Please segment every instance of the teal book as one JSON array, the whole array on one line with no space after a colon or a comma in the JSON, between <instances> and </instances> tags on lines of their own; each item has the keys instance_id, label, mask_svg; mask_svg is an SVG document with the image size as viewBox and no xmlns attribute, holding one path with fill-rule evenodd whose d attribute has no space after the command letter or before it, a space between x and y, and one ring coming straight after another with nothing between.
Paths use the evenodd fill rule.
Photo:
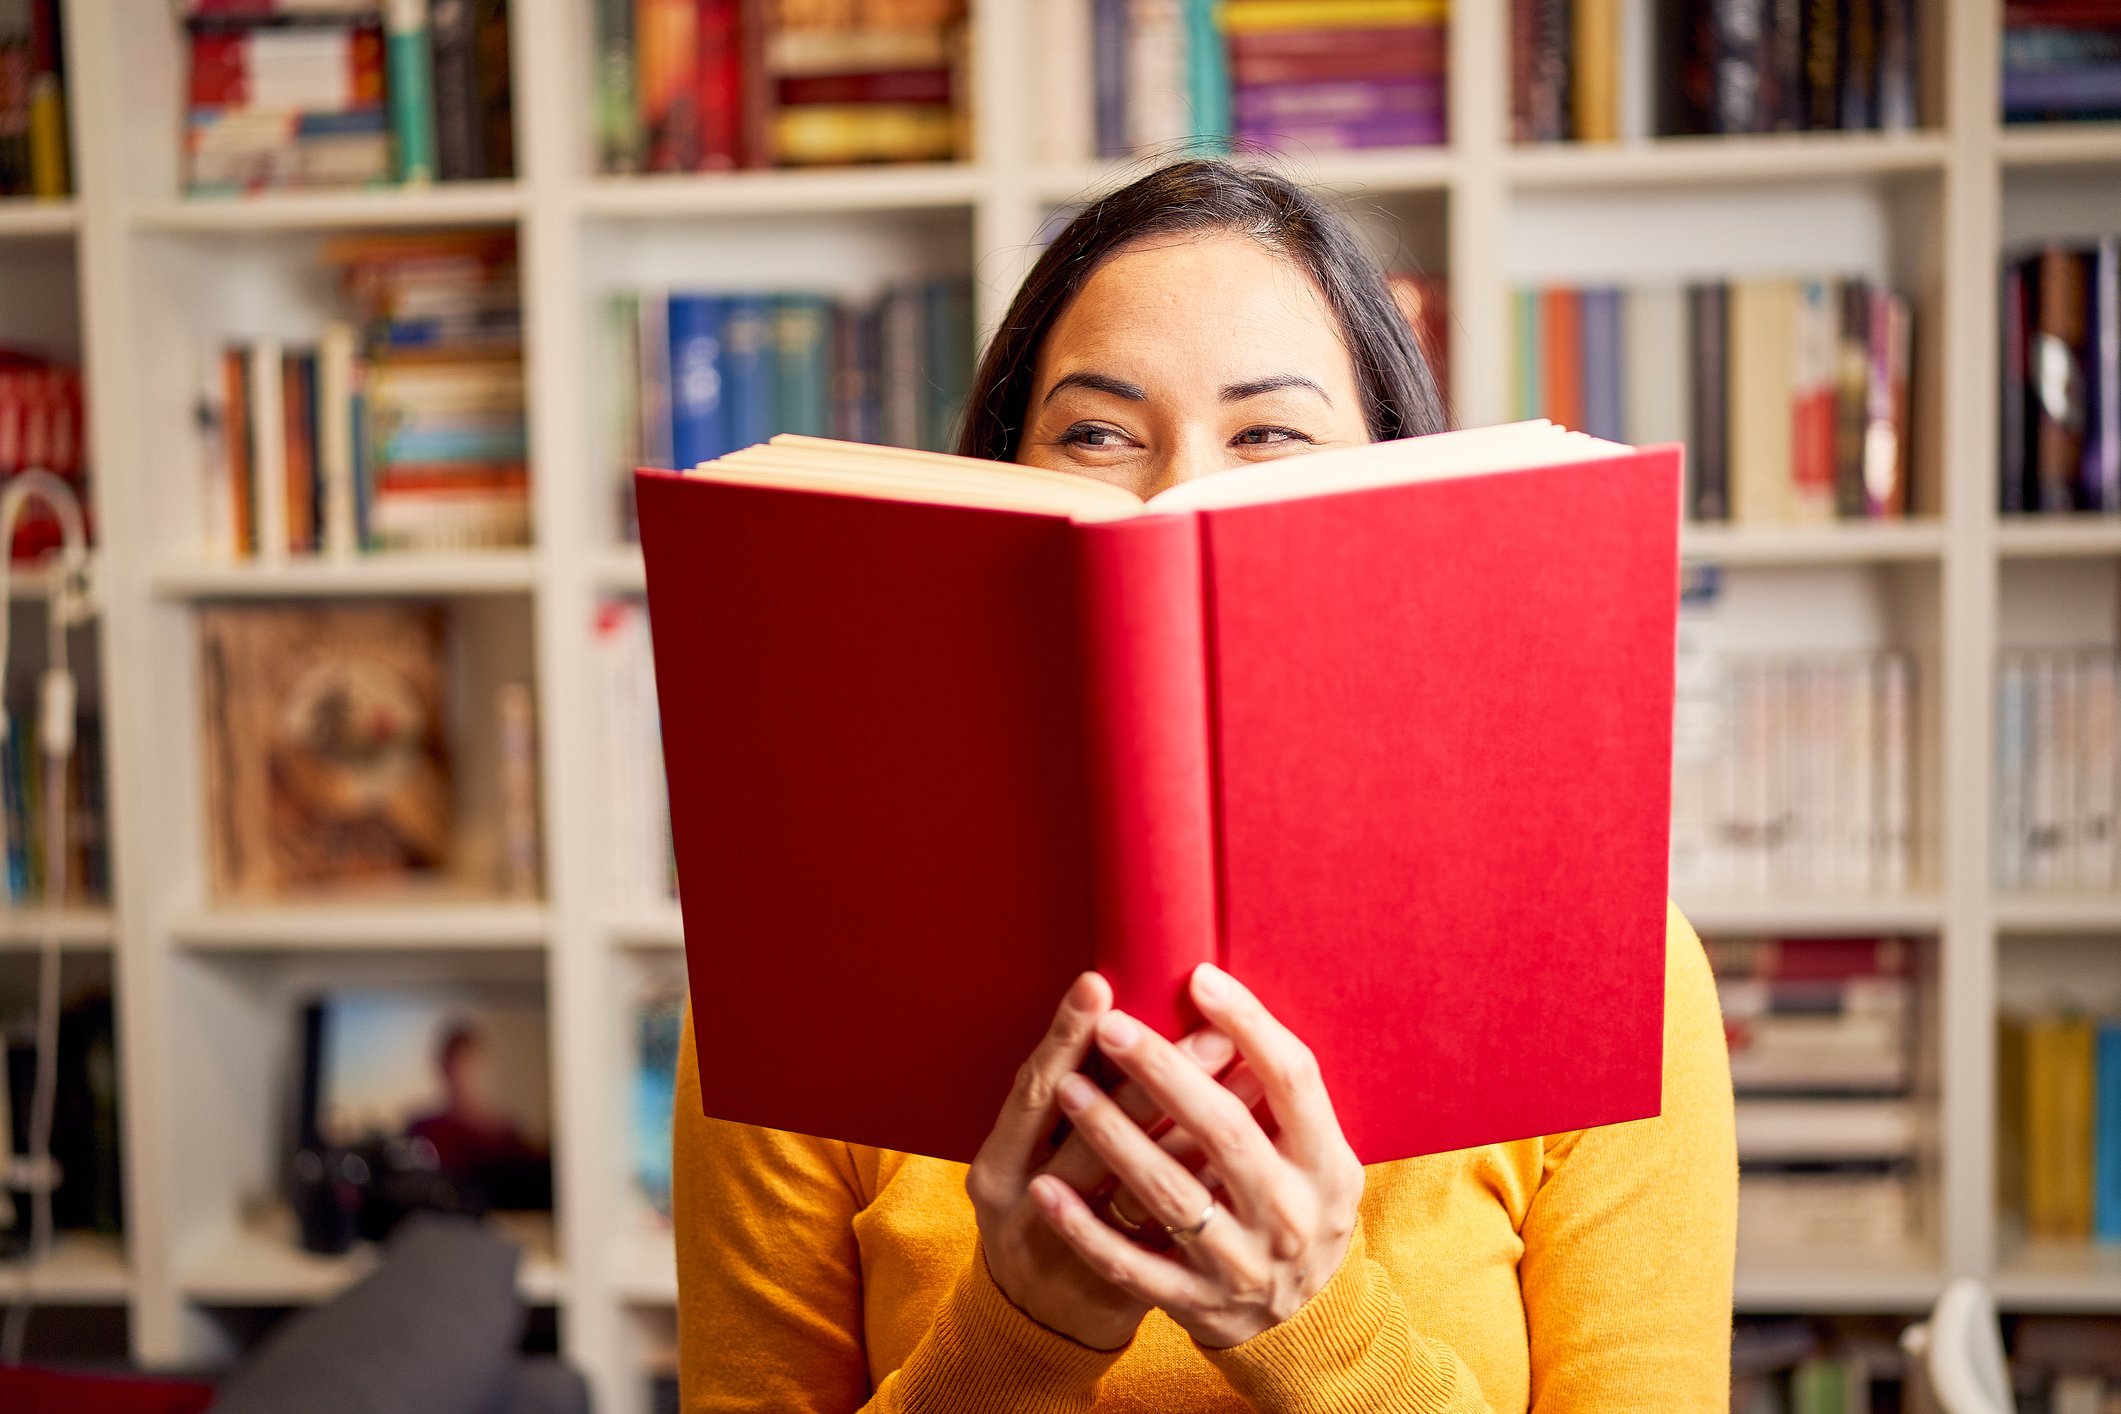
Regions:
<instances>
[{"instance_id":1,"label":"teal book","mask_svg":"<svg viewBox=\"0 0 2121 1414\"><path fill-rule=\"evenodd\" d=\"M397 174L402 183L432 182L437 175L438 160L428 0L388 0L386 19L386 81L397 155Z\"/></svg>"},{"instance_id":2,"label":"teal book","mask_svg":"<svg viewBox=\"0 0 2121 1414\"><path fill-rule=\"evenodd\" d=\"M831 436L831 339L833 312L830 300L816 294L792 293L776 296L773 305L773 430L815 436Z\"/></svg>"},{"instance_id":3,"label":"teal book","mask_svg":"<svg viewBox=\"0 0 2121 1414\"><path fill-rule=\"evenodd\" d=\"M2094 1120L2094 1235L2101 1242L2121 1242L2121 1020L2106 1020L2098 1029L2096 1043L2095 1113Z\"/></svg>"},{"instance_id":4,"label":"teal book","mask_svg":"<svg viewBox=\"0 0 2121 1414\"><path fill-rule=\"evenodd\" d=\"M954 449L960 416L971 386L975 337L970 281L940 280L929 283L922 291L919 445L930 450L949 451Z\"/></svg>"},{"instance_id":5,"label":"teal book","mask_svg":"<svg viewBox=\"0 0 2121 1414\"><path fill-rule=\"evenodd\" d=\"M1184 12L1187 74L1194 148L1208 155L1228 151L1231 105L1226 42L1218 22L1219 0L1184 0Z\"/></svg>"}]
</instances>

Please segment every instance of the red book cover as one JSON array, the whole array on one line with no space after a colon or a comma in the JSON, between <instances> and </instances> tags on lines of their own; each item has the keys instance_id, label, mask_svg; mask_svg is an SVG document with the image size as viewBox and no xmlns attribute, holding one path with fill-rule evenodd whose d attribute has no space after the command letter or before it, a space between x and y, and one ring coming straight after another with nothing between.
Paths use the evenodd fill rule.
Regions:
<instances>
[{"instance_id":1,"label":"red book cover","mask_svg":"<svg viewBox=\"0 0 2121 1414\"><path fill-rule=\"evenodd\" d=\"M1680 452L1664 447L1608 460L1100 522L640 472L637 491L704 1102L717 1117L959 1160L971 1158L1072 976L1093 965L1111 978L1121 1005L1170 1035L1189 1024L1181 998L1192 966L1214 960L1245 980L1318 1053L1345 1132L1366 1163L1649 1116L1659 1111Z\"/></svg>"},{"instance_id":2,"label":"red book cover","mask_svg":"<svg viewBox=\"0 0 2121 1414\"><path fill-rule=\"evenodd\" d=\"M951 101L951 74L948 67L861 73L801 75L780 78L776 84L777 102L782 107L807 104L909 103L946 104Z\"/></svg>"}]
</instances>

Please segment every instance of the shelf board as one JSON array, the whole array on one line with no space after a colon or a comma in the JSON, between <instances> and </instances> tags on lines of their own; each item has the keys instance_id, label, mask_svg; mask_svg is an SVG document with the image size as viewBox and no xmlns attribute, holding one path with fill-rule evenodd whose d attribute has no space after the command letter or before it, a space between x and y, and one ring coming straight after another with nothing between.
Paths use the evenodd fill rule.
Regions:
<instances>
[{"instance_id":1,"label":"shelf board","mask_svg":"<svg viewBox=\"0 0 2121 1414\"><path fill-rule=\"evenodd\" d=\"M111 1235L74 1232L57 1232L50 1255L33 1267L21 1260L0 1262L0 1304L29 1295L36 1304L84 1306L122 1305L130 1300L131 1282L121 1239Z\"/></svg>"},{"instance_id":2,"label":"shelf board","mask_svg":"<svg viewBox=\"0 0 2121 1414\"><path fill-rule=\"evenodd\" d=\"M1942 524L1932 520L1854 521L1792 526L1687 525L1682 531L1682 556L1686 561L1736 565L1843 564L1941 559L1947 541Z\"/></svg>"},{"instance_id":3,"label":"shelf board","mask_svg":"<svg viewBox=\"0 0 2121 1414\"><path fill-rule=\"evenodd\" d=\"M677 1297L677 1280L674 1241L668 1230L656 1233L645 1233L615 1244L607 1279L609 1290L618 1301L635 1306L666 1306L675 1304Z\"/></svg>"},{"instance_id":4,"label":"shelf board","mask_svg":"<svg viewBox=\"0 0 2121 1414\"><path fill-rule=\"evenodd\" d=\"M40 947L48 930L55 929L62 947L103 947L111 945L115 936L114 916L108 908L88 907L71 907L51 911L29 908L0 908L0 951Z\"/></svg>"},{"instance_id":5,"label":"shelf board","mask_svg":"<svg viewBox=\"0 0 2121 1414\"><path fill-rule=\"evenodd\" d=\"M1679 897L1679 907L1698 932L1704 934L1773 934L1826 936L1935 933L1942 928L1945 911L1942 900L1933 896L1917 895L1896 898L1796 899L1777 897Z\"/></svg>"},{"instance_id":6,"label":"shelf board","mask_svg":"<svg viewBox=\"0 0 2121 1414\"><path fill-rule=\"evenodd\" d=\"M635 219L971 208L982 187L977 170L967 163L870 165L828 170L787 170L595 177L579 188L579 208L589 215Z\"/></svg>"},{"instance_id":7,"label":"shelf board","mask_svg":"<svg viewBox=\"0 0 2121 1414\"><path fill-rule=\"evenodd\" d=\"M2063 895L2031 895L2002 896L1996 900L1994 909L1997 928L2000 933L2025 935L2121 932L2121 894L2097 895Z\"/></svg>"},{"instance_id":8,"label":"shelf board","mask_svg":"<svg viewBox=\"0 0 2121 1414\"><path fill-rule=\"evenodd\" d=\"M546 907L536 902L421 900L339 900L327 903L214 907L180 918L169 930L177 946L199 951L532 949L544 946L550 931Z\"/></svg>"},{"instance_id":9,"label":"shelf board","mask_svg":"<svg viewBox=\"0 0 2121 1414\"><path fill-rule=\"evenodd\" d=\"M17 238L49 238L72 235L80 228L79 205L72 199L53 200L21 197L0 198L0 239Z\"/></svg>"},{"instance_id":10,"label":"shelf board","mask_svg":"<svg viewBox=\"0 0 2121 1414\"><path fill-rule=\"evenodd\" d=\"M176 1284L185 1297L202 1304L229 1306L282 1306L315 1304L329 1299L374 1269L380 1252L373 1244L360 1243L344 1255L328 1256L305 1252L294 1241L291 1220L281 1213L266 1225L233 1227L191 1247L178 1259ZM488 1215L487 1220L525 1248L516 1283L522 1299L533 1305L556 1304L564 1281L556 1257L554 1224L550 1214L505 1213Z\"/></svg>"},{"instance_id":11,"label":"shelf board","mask_svg":"<svg viewBox=\"0 0 2121 1414\"><path fill-rule=\"evenodd\" d=\"M593 562L592 573L595 587L605 592L639 594L645 592L645 568L641 549L637 544L612 549L597 556Z\"/></svg>"},{"instance_id":12,"label":"shelf board","mask_svg":"<svg viewBox=\"0 0 2121 1414\"><path fill-rule=\"evenodd\" d=\"M2121 554L2121 516L2087 515L2002 516L1997 531L1998 552L2005 557L2092 557Z\"/></svg>"},{"instance_id":13,"label":"shelf board","mask_svg":"<svg viewBox=\"0 0 2121 1414\"><path fill-rule=\"evenodd\" d=\"M2121 163L2121 122L2066 123L2006 125L1998 137L1998 154L2005 166L2035 167L2092 163Z\"/></svg>"},{"instance_id":14,"label":"shelf board","mask_svg":"<svg viewBox=\"0 0 2121 1414\"><path fill-rule=\"evenodd\" d=\"M1505 174L1516 187L1550 189L1661 186L1703 182L1719 184L1880 176L1942 171L1950 154L1949 140L1935 131L1904 133L1814 133L1729 137L1676 137L1617 144L1541 144L1516 146L1505 157Z\"/></svg>"},{"instance_id":15,"label":"shelf board","mask_svg":"<svg viewBox=\"0 0 2121 1414\"><path fill-rule=\"evenodd\" d=\"M518 219L524 207L523 189L513 181L481 181L394 188L305 191L276 191L244 196L179 198L145 205L132 216L136 229L153 232L190 233L442 226L465 224L504 224Z\"/></svg>"},{"instance_id":16,"label":"shelf board","mask_svg":"<svg viewBox=\"0 0 2121 1414\"><path fill-rule=\"evenodd\" d=\"M677 904L673 901L666 904L646 906L612 914L605 920L605 932L610 942L619 947L674 948L683 946L684 937L682 916Z\"/></svg>"},{"instance_id":17,"label":"shelf board","mask_svg":"<svg viewBox=\"0 0 2121 1414\"><path fill-rule=\"evenodd\" d=\"M1834 1252L1767 1254L1740 1250L1735 1273L1734 1307L1741 1312L1918 1313L1928 1310L1944 1286L1943 1274L1917 1253Z\"/></svg>"},{"instance_id":18,"label":"shelf board","mask_svg":"<svg viewBox=\"0 0 2121 1414\"><path fill-rule=\"evenodd\" d=\"M1448 187L1460 165L1451 147L1440 145L1304 155L1292 154L1272 157L1272 167L1307 185L1322 187L1348 194L1373 194L1439 191ZM1153 170L1153 165L1143 158L1110 159L1043 166L1034 172L1031 183L1034 196L1050 204L1072 204L1103 195Z\"/></svg>"},{"instance_id":19,"label":"shelf board","mask_svg":"<svg viewBox=\"0 0 2121 1414\"><path fill-rule=\"evenodd\" d=\"M1992 1284L1999 1305L2008 1310L2025 1310L2121 1312L2121 1245L2033 1239L2006 1243Z\"/></svg>"},{"instance_id":20,"label":"shelf board","mask_svg":"<svg viewBox=\"0 0 2121 1414\"><path fill-rule=\"evenodd\" d=\"M530 591L537 583L536 564L532 551L516 549L452 554L382 553L345 559L300 556L281 563L201 564L166 568L153 577L153 590L159 597L171 599L250 597L517 593Z\"/></svg>"}]
</instances>

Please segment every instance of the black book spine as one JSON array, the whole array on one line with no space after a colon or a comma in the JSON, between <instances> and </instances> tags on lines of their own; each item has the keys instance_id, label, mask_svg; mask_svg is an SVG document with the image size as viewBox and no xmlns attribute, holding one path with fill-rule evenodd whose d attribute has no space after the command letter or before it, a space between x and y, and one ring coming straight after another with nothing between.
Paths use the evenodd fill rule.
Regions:
<instances>
[{"instance_id":1,"label":"black book spine","mask_svg":"<svg viewBox=\"0 0 2121 1414\"><path fill-rule=\"evenodd\" d=\"M2028 509L2027 486L2027 399L2030 392L2027 379L2028 334L2026 268L2022 262L2006 263L2003 272L2000 313L2000 383L1999 510L2005 514L2023 513Z\"/></svg>"},{"instance_id":2,"label":"black book spine","mask_svg":"<svg viewBox=\"0 0 2121 1414\"><path fill-rule=\"evenodd\" d=\"M1806 0L1770 0L1763 43L1767 60L1764 76L1763 114L1765 126L1782 132L1804 128L1807 116L1804 89L1804 19Z\"/></svg>"},{"instance_id":3,"label":"black book spine","mask_svg":"<svg viewBox=\"0 0 2121 1414\"><path fill-rule=\"evenodd\" d=\"M1838 83L1840 40L1839 6L1836 0L1809 0L1806 16L1805 53L1806 126L1817 131L1837 128L1839 120L1839 98Z\"/></svg>"},{"instance_id":4,"label":"black book spine","mask_svg":"<svg viewBox=\"0 0 2121 1414\"><path fill-rule=\"evenodd\" d=\"M1690 287L1688 292L1690 336L1694 347L1695 377L1692 390L1691 426L1694 473L1688 516L1695 521L1720 522L1729 519L1727 460L1727 287L1718 283Z\"/></svg>"},{"instance_id":5,"label":"black book spine","mask_svg":"<svg viewBox=\"0 0 2121 1414\"><path fill-rule=\"evenodd\" d=\"M1840 310L1836 362L1835 500L1837 516L1849 519L1863 519L1868 509L1864 473L1870 387L1872 291L1864 281L1850 280L1839 286Z\"/></svg>"},{"instance_id":6,"label":"black book spine","mask_svg":"<svg viewBox=\"0 0 2121 1414\"><path fill-rule=\"evenodd\" d=\"M1763 101L1767 82L1766 23L1769 0L1711 0L1712 30L1712 101L1707 128L1717 134L1740 134L1764 130L1768 124Z\"/></svg>"},{"instance_id":7,"label":"black book spine","mask_svg":"<svg viewBox=\"0 0 2121 1414\"><path fill-rule=\"evenodd\" d=\"M1532 24L1533 42L1528 107L1530 125L1534 141L1559 141L1573 137L1571 118L1571 77L1573 70L1573 28L1570 0L1533 0Z\"/></svg>"},{"instance_id":8,"label":"black book spine","mask_svg":"<svg viewBox=\"0 0 2121 1414\"><path fill-rule=\"evenodd\" d=\"M1876 9L1876 0L1842 0L1841 110L1839 127L1850 130L1867 130L1877 127L1876 88L1878 55Z\"/></svg>"},{"instance_id":9,"label":"black book spine","mask_svg":"<svg viewBox=\"0 0 2121 1414\"><path fill-rule=\"evenodd\" d=\"M1914 0L1878 0L1881 24L1878 45L1878 74L1876 86L1876 123L1881 129L1902 131L1914 128L1919 120L1917 97L1918 8Z\"/></svg>"},{"instance_id":10,"label":"black book spine","mask_svg":"<svg viewBox=\"0 0 2121 1414\"><path fill-rule=\"evenodd\" d=\"M511 44L507 0L473 0L474 24L473 80L481 176L507 179L515 174L512 110Z\"/></svg>"},{"instance_id":11,"label":"black book spine","mask_svg":"<svg viewBox=\"0 0 2121 1414\"><path fill-rule=\"evenodd\" d=\"M434 107L437 176L444 180L461 180L481 177L474 68L474 19L471 0L434 0L429 12L432 87Z\"/></svg>"}]
</instances>

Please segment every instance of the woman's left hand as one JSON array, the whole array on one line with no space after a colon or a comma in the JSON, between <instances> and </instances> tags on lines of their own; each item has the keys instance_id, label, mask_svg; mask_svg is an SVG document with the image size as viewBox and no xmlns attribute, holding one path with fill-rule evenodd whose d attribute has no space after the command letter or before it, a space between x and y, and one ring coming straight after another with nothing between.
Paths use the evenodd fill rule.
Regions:
<instances>
[{"instance_id":1,"label":"woman's left hand","mask_svg":"<svg viewBox=\"0 0 2121 1414\"><path fill-rule=\"evenodd\" d=\"M1075 1127L1155 1222L1172 1233L1175 1244L1163 1253L1146 1251L1099 1218L1072 1187L1052 1175L1035 1178L1031 1189L1045 1217L1093 1270L1139 1299L1161 1308L1202 1346L1227 1349L1287 1319L1330 1280L1348 1250L1365 1181L1362 1166L1343 1136L1312 1052L1230 975L1205 963L1193 973L1190 992L1206 1020L1229 1036L1256 1080L1277 1125L1271 1139L1244 1102L1151 1030L1120 1011L1108 1012L1097 1025L1097 1044L1194 1140L1206 1162L1197 1175L1150 1136L1098 1087L1077 1074L1062 1083L1059 1103Z\"/></svg>"}]
</instances>

